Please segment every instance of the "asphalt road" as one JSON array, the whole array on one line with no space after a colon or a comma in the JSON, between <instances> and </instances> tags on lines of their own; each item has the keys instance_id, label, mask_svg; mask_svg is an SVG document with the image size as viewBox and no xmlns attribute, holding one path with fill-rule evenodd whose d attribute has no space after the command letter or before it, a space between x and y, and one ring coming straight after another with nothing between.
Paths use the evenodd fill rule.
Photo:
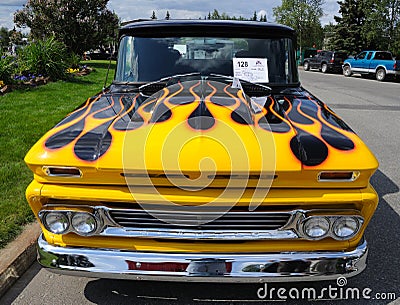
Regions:
<instances>
[{"instance_id":1,"label":"asphalt road","mask_svg":"<svg viewBox=\"0 0 400 305\"><path fill-rule=\"evenodd\" d=\"M348 280L346 287L362 289L367 288L373 290L369 294L374 300L347 301L343 300L327 301L319 300L314 302L324 304L400 304L400 241L400 195L399 191L400 179L400 159L398 151L400 147L400 83L381 82L354 77L348 78L338 75L299 71L303 86L327 104L343 118L364 140L380 161L380 168L373 177L372 182L380 197L379 207L366 233L370 247L368 267L361 275ZM144 282L91 279L56 275L42 269L35 263L28 271L0 301L1 304L138 304L259 304L267 301L257 298L257 291L264 285L254 284L239 285L235 284L209 284ZM331 285L337 287L335 282L320 282L322 283L268 284L268 289L274 288L297 289L313 287L320 290ZM292 304L306 304L307 301L297 301ZM393 301L391 293L395 293L397 300ZM377 300L378 296L387 300Z\"/></svg>"}]
</instances>

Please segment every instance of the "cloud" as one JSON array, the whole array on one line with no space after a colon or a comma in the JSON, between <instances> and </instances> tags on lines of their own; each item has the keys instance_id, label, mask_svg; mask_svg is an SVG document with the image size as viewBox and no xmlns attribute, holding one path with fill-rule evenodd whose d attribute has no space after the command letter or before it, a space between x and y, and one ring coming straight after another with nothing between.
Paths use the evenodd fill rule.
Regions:
<instances>
[{"instance_id":1,"label":"cloud","mask_svg":"<svg viewBox=\"0 0 400 305\"><path fill-rule=\"evenodd\" d=\"M266 10L259 10L257 13L257 17L258 19L263 16L268 16L268 14Z\"/></svg>"},{"instance_id":2,"label":"cloud","mask_svg":"<svg viewBox=\"0 0 400 305\"><path fill-rule=\"evenodd\" d=\"M24 0L2 0L0 6L0 7L3 6L23 6L28 1Z\"/></svg>"},{"instance_id":3,"label":"cloud","mask_svg":"<svg viewBox=\"0 0 400 305\"><path fill-rule=\"evenodd\" d=\"M132 0L128 1L124 0L109 0L108 7L119 15L122 21L126 21L141 18L150 18L154 9L159 19L165 18L167 9L173 18L178 19L194 19L203 18L215 9L222 13L224 12L232 16L251 18L256 10L258 18L262 14L266 14L268 21L274 21L272 13L274 7L281 5L281 0L273 0L267 1L263 0L241 1L221 0L217 1L181 0ZM0 0L0 25L9 28L13 28L13 14L16 10L21 9L27 0ZM338 14L338 5L335 0L325 0L324 9L324 15L322 19L322 24L326 24L333 20L333 16Z\"/></svg>"},{"instance_id":4,"label":"cloud","mask_svg":"<svg viewBox=\"0 0 400 305\"><path fill-rule=\"evenodd\" d=\"M3 6L3 4L1 4L0 7L0 27L5 27L9 29L12 29L14 26L13 20L14 16L14 12L20 7L10 6Z\"/></svg>"},{"instance_id":5,"label":"cloud","mask_svg":"<svg viewBox=\"0 0 400 305\"><path fill-rule=\"evenodd\" d=\"M324 11L324 15L321 19L321 22L324 26L324 24L328 24L330 22L334 23L334 18L332 18L336 15L337 17L339 14L339 5L337 2L337 0L326 0L323 7Z\"/></svg>"},{"instance_id":6,"label":"cloud","mask_svg":"<svg viewBox=\"0 0 400 305\"><path fill-rule=\"evenodd\" d=\"M250 3L246 1L238 1L233 4L230 0L209 1L187 0L183 1L173 0L143 1L133 0L128 2L123 0L110 0L109 5L110 9L114 10L122 19L129 20L140 18L149 18L154 10L158 18L164 18L167 10L169 11L172 17L178 19L199 18L203 18L215 9L216 9L221 13L225 12L229 15L233 16L249 18L253 16L254 11L259 12L263 11L267 12L272 11L272 7L276 6L280 4L280 0L273 0L269 1L261 0L254 0ZM266 16L270 20L273 16Z\"/></svg>"}]
</instances>

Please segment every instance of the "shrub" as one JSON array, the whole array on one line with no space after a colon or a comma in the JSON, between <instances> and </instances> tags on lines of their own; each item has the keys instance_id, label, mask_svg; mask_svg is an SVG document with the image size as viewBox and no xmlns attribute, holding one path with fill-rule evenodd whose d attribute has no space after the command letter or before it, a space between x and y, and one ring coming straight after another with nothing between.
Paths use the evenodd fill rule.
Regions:
<instances>
[{"instance_id":1,"label":"shrub","mask_svg":"<svg viewBox=\"0 0 400 305\"><path fill-rule=\"evenodd\" d=\"M66 79L66 70L68 66L68 60L69 58L66 47L62 42L57 41L54 37L50 37L50 38L33 42L24 48L19 53L19 62L21 74L31 73L37 75L49 76L51 80Z\"/></svg>"},{"instance_id":2,"label":"shrub","mask_svg":"<svg viewBox=\"0 0 400 305\"><path fill-rule=\"evenodd\" d=\"M6 84L9 84L12 80L12 74L14 73L15 65L15 58L11 56L1 56L0 61L0 81L2 81Z\"/></svg>"},{"instance_id":3,"label":"shrub","mask_svg":"<svg viewBox=\"0 0 400 305\"><path fill-rule=\"evenodd\" d=\"M75 68L79 68L81 60L81 57L80 56L73 53L72 53L69 58L69 64L70 68L77 69Z\"/></svg>"}]
</instances>

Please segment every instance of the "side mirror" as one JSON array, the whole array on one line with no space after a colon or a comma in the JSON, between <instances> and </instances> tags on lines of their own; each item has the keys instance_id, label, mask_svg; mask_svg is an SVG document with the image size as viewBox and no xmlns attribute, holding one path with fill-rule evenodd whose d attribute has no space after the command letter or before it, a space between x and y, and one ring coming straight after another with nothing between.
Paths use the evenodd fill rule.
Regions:
<instances>
[{"instance_id":1,"label":"side mirror","mask_svg":"<svg viewBox=\"0 0 400 305\"><path fill-rule=\"evenodd\" d=\"M356 56L354 56L354 59L357 60L359 58Z\"/></svg>"}]
</instances>

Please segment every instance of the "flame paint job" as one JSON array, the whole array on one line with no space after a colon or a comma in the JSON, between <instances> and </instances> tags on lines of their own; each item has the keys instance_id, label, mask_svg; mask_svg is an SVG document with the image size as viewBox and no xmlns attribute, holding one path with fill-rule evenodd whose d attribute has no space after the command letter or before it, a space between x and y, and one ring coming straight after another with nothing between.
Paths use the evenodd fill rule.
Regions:
<instances>
[{"instance_id":1,"label":"flame paint job","mask_svg":"<svg viewBox=\"0 0 400 305\"><path fill-rule=\"evenodd\" d=\"M145 130L154 129L160 130L157 141L162 142L168 133L174 131L174 138L179 138L180 134L187 133L204 137L209 135L226 144L231 140L225 137L219 131L222 121L241 137L245 131L258 133L263 132L272 136L276 147L269 147L270 150L276 149L276 171L289 170L298 171L304 169L337 170L359 170L365 169L374 170L377 166L377 161L360 139L333 111L306 91L299 88L294 94L279 94L253 99L249 98L242 89L233 89L230 83L199 79L170 85L148 97L140 93L123 93L111 90L93 97L49 131L32 149L26 158L27 163L33 165L66 165L64 160L68 160L70 166L106 168L121 168L118 158L127 134L134 134L129 138L136 138L137 142L145 142ZM199 154L199 147L193 147L191 155ZM247 144L246 148L251 156L253 148ZM242 137L242 142L246 143L247 139Z\"/></svg>"}]
</instances>

